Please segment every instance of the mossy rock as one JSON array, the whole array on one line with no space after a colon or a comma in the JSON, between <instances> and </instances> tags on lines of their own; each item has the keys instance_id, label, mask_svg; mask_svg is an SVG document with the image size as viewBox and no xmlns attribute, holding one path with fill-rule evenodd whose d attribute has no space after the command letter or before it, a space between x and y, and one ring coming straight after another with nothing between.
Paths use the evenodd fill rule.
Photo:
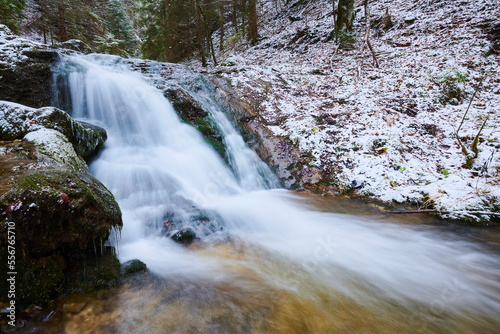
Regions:
<instances>
[{"instance_id":1,"label":"mossy rock","mask_svg":"<svg viewBox=\"0 0 500 334\"><path fill-rule=\"evenodd\" d=\"M15 187L0 197L0 255L2 263L6 263L6 243L9 223L15 224L16 240L16 253L17 271L27 278L18 280L19 298L27 303L48 303L56 294L76 286L98 286L114 284L120 280L120 265L113 251L107 250L100 256L100 246L106 242L112 229L122 228L121 212L112 194L97 180L87 172L76 172L60 170L49 170L29 174ZM6 271L0 274L0 288L4 288ZM5 298L4 293L0 298Z\"/></svg>"},{"instance_id":2,"label":"mossy rock","mask_svg":"<svg viewBox=\"0 0 500 334\"><path fill-rule=\"evenodd\" d=\"M71 144L63 134L55 130L47 129L42 129L29 133L23 138L33 144L38 152L54 161L55 161L63 165L67 165L74 171L86 170L88 168L85 162L75 151ZM43 160L42 155L38 160Z\"/></svg>"},{"instance_id":3,"label":"mossy rock","mask_svg":"<svg viewBox=\"0 0 500 334\"><path fill-rule=\"evenodd\" d=\"M221 132L215 124L210 119L210 117L207 112L203 110L199 104L188 94L179 88L169 88L165 90L164 95L172 104L175 110L183 121L197 129L202 135L207 143L214 148L221 158L227 162L226 149L222 137Z\"/></svg>"},{"instance_id":4,"label":"mossy rock","mask_svg":"<svg viewBox=\"0 0 500 334\"><path fill-rule=\"evenodd\" d=\"M196 234L193 229L192 229L188 227L180 230L171 236L171 239L177 243L187 246L189 246L196 238Z\"/></svg>"},{"instance_id":5,"label":"mossy rock","mask_svg":"<svg viewBox=\"0 0 500 334\"><path fill-rule=\"evenodd\" d=\"M22 259L19 264L17 271L22 274L18 276L18 280L15 282L18 289L18 294L21 300L29 301L30 303L41 304L50 304L57 294L61 291L61 287L65 280L64 274L61 268L52 257L48 257L34 260L30 260Z\"/></svg>"},{"instance_id":6,"label":"mossy rock","mask_svg":"<svg viewBox=\"0 0 500 334\"><path fill-rule=\"evenodd\" d=\"M122 275L126 276L141 272L143 272L147 271L147 267L146 264L139 260L135 259L136 260L131 260L126 262L121 265L122 270Z\"/></svg>"},{"instance_id":7,"label":"mossy rock","mask_svg":"<svg viewBox=\"0 0 500 334\"><path fill-rule=\"evenodd\" d=\"M53 77L51 67L58 59L58 55L56 51L38 50L27 51L23 54L29 58L15 65L17 66L0 66L0 100L10 101L30 106L36 108L51 105L53 97L52 94L52 85Z\"/></svg>"},{"instance_id":8,"label":"mossy rock","mask_svg":"<svg viewBox=\"0 0 500 334\"><path fill-rule=\"evenodd\" d=\"M77 154L88 159L98 153L103 146L107 138L106 130L87 123L75 121L65 112L56 108L50 107L35 109L14 103L4 102L0 102L0 129L0 140L10 140L21 139L28 133L39 130L43 128L52 129L60 132L71 142Z\"/></svg>"},{"instance_id":9,"label":"mossy rock","mask_svg":"<svg viewBox=\"0 0 500 334\"><path fill-rule=\"evenodd\" d=\"M183 120L189 121L199 118L203 118L208 116L207 112L202 109L200 105L185 92L179 88L169 88L164 91L164 95L171 103L173 107Z\"/></svg>"},{"instance_id":10,"label":"mossy rock","mask_svg":"<svg viewBox=\"0 0 500 334\"><path fill-rule=\"evenodd\" d=\"M224 144L220 138L220 140L213 138L209 137L205 137L205 141L218 153L221 158L227 162L226 149Z\"/></svg>"},{"instance_id":11,"label":"mossy rock","mask_svg":"<svg viewBox=\"0 0 500 334\"><path fill-rule=\"evenodd\" d=\"M105 246L101 249L97 244L95 249L91 249L86 252L75 261L70 264L67 270L67 278L65 286L65 291L77 291L82 288L95 288L106 287L116 285L121 281L121 266L116 254L114 247ZM97 240L96 244L101 241Z\"/></svg>"},{"instance_id":12,"label":"mossy rock","mask_svg":"<svg viewBox=\"0 0 500 334\"><path fill-rule=\"evenodd\" d=\"M33 173L24 178L21 183L5 194L0 199L0 220L16 222L18 230L18 241L20 245L25 246L24 252L39 256L49 254L62 246L76 250L86 249L91 242L96 239L107 240L111 228L122 227L121 212L112 194L96 179L86 172L75 173L67 171L53 170Z\"/></svg>"}]
</instances>

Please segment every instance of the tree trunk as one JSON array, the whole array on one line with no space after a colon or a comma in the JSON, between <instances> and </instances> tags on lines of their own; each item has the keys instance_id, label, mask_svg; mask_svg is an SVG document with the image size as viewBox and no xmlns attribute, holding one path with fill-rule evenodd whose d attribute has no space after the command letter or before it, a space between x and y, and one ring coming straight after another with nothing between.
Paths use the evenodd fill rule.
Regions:
<instances>
[{"instance_id":1,"label":"tree trunk","mask_svg":"<svg viewBox=\"0 0 500 334\"><path fill-rule=\"evenodd\" d=\"M237 16L237 0L233 0L232 5L232 16L233 24L235 32L235 34L238 34Z\"/></svg>"},{"instance_id":2,"label":"tree trunk","mask_svg":"<svg viewBox=\"0 0 500 334\"><path fill-rule=\"evenodd\" d=\"M257 19L258 21L257 15L256 0L250 0L249 3L249 25L248 38L252 46L256 44L257 43L258 33L258 24Z\"/></svg>"},{"instance_id":3,"label":"tree trunk","mask_svg":"<svg viewBox=\"0 0 500 334\"><path fill-rule=\"evenodd\" d=\"M336 26L337 31L342 30L347 31L352 29L355 14L354 9L354 0L339 0L337 17Z\"/></svg>"},{"instance_id":4,"label":"tree trunk","mask_svg":"<svg viewBox=\"0 0 500 334\"><path fill-rule=\"evenodd\" d=\"M220 33L219 50L221 51L223 50L224 34L225 33L224 28L224 4L223 0L219 0L220 21Z\"/></svg>"},{"instance_id":5,"label":"tree trunk","mask_svg":"<svg viewBox=\"0 0 500 334\"><path fill-rule=\"evenodd\" d=\"M59 16L60 34L60 41L63 42L67 41L67 36L65 19L65 15L64 0L59 0L59 4L58 8L59 12Z\"/></svg>"},{"instance_id":6,"label":"tree trunk","mask_svg":"<svg viewBox=\"0 0 500 334\"><path fill-rule=\"evenodd\" d=\"M368 46L373 57L374 61L375 67L379 67L378 61L374 50L372 46L369 38L370 32L370 16L369 5L368 0L364 0L365 15L366 25L366 31L365 42Z\"/></svg>"},{"instance_id":7,"label":"tree trunk","mask_svg":"<svg viewBox=\"0 0 500 334\"><path fill-rule=\"evenodd\" d=\"M336 4L337 0L332 0L333 11L334 27L336 27Z\"/></svg>"},{"instance_id":8,"label":"tree trunk","mask_svg":"<svg viewBox=\"0 0 500 334\"><path fill-rule=\"evenodd\" d=\"M207 20L205 15L201 7L199 7L199 10L203 19L207 41L211 51L213 60L214 61L214 65L217 66L217 64L213 42L211 34Z\"/></svg>"},{"instance_id":9,"label":"tree trunk","mask_svg":"<svg viewBox=\"0 0 500 334\"><path fill-rule=\"evenodd\" d=\"M194 0L195 20L196 24L197 38L197 43L199 51L201 56L202 62L202 66L204 67L208 66L207 65L206 59L202 44L202 34L200 20L200 16L199 12L198 1Z\"/></svg>"},{"instance_id":10,"label":"tree trunk","mask_svg":"<svg viewBox=\"0 0 500 334\"><path fill-rule=\"evenodd\" d=\"M46 17L47 11L46 9L44 0L40 0L41 21L41 29L44 40L44 44L47 44L47 25L46 23L47 19Z\"/></svg>"}]
</instances>

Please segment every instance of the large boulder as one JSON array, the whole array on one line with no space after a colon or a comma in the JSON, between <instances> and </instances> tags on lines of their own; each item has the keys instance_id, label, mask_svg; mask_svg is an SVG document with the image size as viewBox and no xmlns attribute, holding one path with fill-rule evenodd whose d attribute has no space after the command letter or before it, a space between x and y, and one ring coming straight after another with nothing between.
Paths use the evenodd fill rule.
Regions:
<instances>
[{"instance_id":1,"label":"large boulder","mask_svg":"<svg viewBox=\"0 0 500 334\"><path fill-rule=\"evenodd\" d=\"M46 107L38 109L29 108L25 106L15 103L0 101L0 138L3 140L10 140L21 139L29 133L43 129L50 129L55 130L63 134L72 145L77 154L88 159L99 152L107 138L106 131L99 127L82 122L75 121L65 112L53 107Z\"/></svg>"},{"instance_id":2,"label":"large boulder","mask_svg":"<svg viewBox=\"0 0 500 334\"><path fill-rule=\"evenodd\" d=\"M51 66L56 62L59 57L57 51L53 50L40 49L40 47L32 42L25 40L13 35L8 31L0 29L0 36L5 42L0 47L0 100L4 100L16 102L36 108L51 105L53 99L52 90L52 73Z\"/></svg>"},{"instance_id":3,"label":"large boulder","mask_svg":"<svg viewBox=\"0 0 500 334\"><path fill-rule=\"evenodd\" d=\"M59 293L83 286L115 284L120 278L120 265L113 250L104 246L112 230L119 230L122 225L121 213L118 205L109 190L90 174L81 154L91 154L97 146L101 146L106 138L105 131L101 129L98 136L93 128L76 122L63 112L54 108L35 109L11 103L0 103L0 180L0 263L7 263L9 234L15 231L15 269L19 274L16 284L16 300L27 303L50 303ZM0 275L0 287L3 292L8 288L6 270L1 270ZM7 296L3 293L0 299Z\"/></svg>"}]
</instances>

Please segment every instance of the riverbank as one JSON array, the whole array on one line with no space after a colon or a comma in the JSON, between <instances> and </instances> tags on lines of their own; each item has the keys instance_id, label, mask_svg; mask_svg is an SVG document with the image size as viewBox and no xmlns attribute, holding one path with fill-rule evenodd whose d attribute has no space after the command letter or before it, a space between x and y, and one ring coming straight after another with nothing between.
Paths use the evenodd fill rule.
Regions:
<instances>
[{"instance_id":1,"label":"riverbank","mask_svg":"<svg viewBox=\"0 0 500 334\"><path fill-rule=\"evenodd\" d=\"M447 218L489 221L491 216L468 216L466 211L498 211L500 207L500 106L498 36L494 35L500 10L491 0L462 3L458 8L453 1L428 2L386 1L371 1L372 27L370 40L376 52L380 68L375 67L368 49L361 53L364 37L364 15L359 1L353 34L341 37L341 47L329 39L333 25L330 0L277 7L270 1L264 1L260 9L261 19L269 29L260 31L261 39L257 45L248 49L237 39L222 52L217 55L222 66L203 68L194 60L190 66L211 76L216 81L224 80L225 84L254 114L253 121L257 122L277 139L298 150L301 162L294 169L307 170L310 177L297 186L329 193L348 193L389 203L404 203L419 208L454 212L443 216ZM466 166L466 158L457 140L457 130L464 118L458 137L469 151L476 136L479 140L478 153L471 167ZM392 26L383 26L389 17Z\"/></svg>"}]
</instances>

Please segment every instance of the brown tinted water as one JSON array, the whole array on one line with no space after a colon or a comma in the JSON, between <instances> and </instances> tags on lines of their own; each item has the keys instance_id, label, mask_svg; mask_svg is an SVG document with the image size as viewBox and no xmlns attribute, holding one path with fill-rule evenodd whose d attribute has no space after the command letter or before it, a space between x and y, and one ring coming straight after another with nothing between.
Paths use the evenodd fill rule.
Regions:
<instances>
[{"instance_id":1,"label":"brown tinted water","mask_svg":"<svg viewBox=\"0 0 500 334\"><path fill-rule=\"evenodd\" d=\"M468 290L452 280L426 302L387 294L355 270L339 266L337 271L328 271L326 277L318 267L313 270L294 264L282 256L239 238L194 243L187 251L199 258L221 262L223 269L215 275L177 273L155 274L141 274L128 278L121 287L77 294L61 299L54 310L35 311L23 332L30 333L498 333L500 319L495 311L484 314L481 309L456 306L467 302ZM484 253L500 255L500 232L497 226L475 227L446 222L428 216L416 215L401 216L383 213L371 205L351 200L303 194L296 202L318 211L353 215L369 220L371 224L391 224L406 226L440 236L441 240L456 241L457 245L465 240L481 247ZM491 291L500 295L494 286ZM492 275L484 272L477 275Z\"/></svg>"}]
</instances>

